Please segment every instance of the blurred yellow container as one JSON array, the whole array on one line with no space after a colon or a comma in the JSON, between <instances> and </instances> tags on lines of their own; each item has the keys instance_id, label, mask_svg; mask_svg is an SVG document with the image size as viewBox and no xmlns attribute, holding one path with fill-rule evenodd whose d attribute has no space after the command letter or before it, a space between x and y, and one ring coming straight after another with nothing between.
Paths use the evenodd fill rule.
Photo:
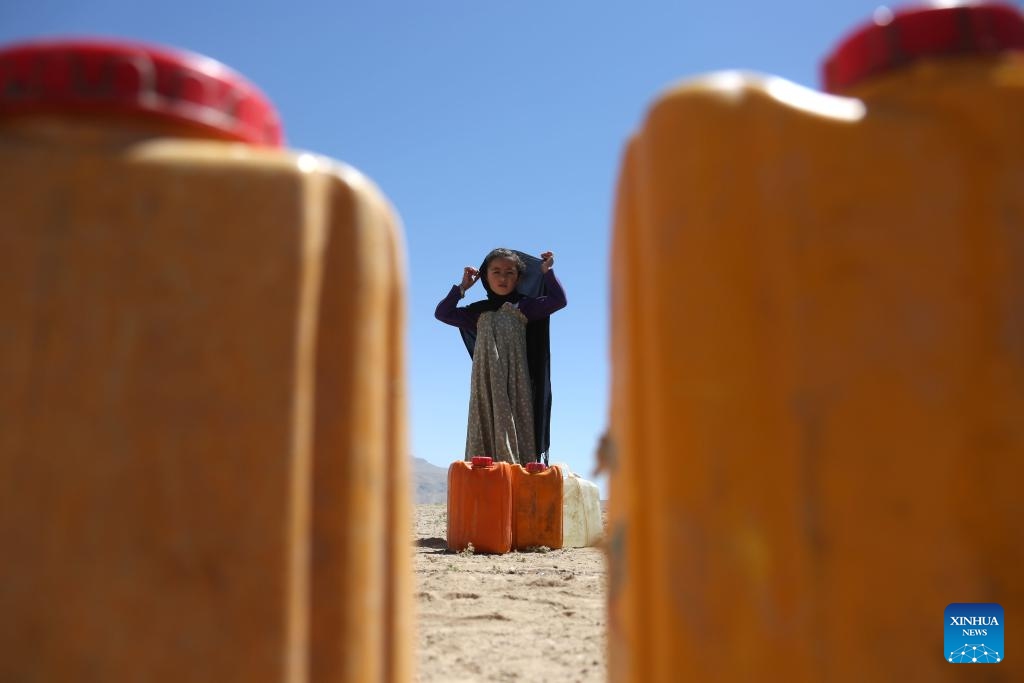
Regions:
<instances>
[{"instance_id":1,"label":"blurred yellow container","mask_svg":"<svg viewBox=\"0 0 1024 683\"><path fill-rule=\"evenodd\" d=\"M137 45L66 42L15 46L0 52L0 492L0 681L406 681L411 679L411 581L404 395L404 259L398 220L380 192L358 172L326 159L282 151L276 115L259 92L227 68L204 58Z\"/></svg>"},{"instance_id":2,"label":"blurred yellow container","mask_svg":"<svg viewBox=\"0 0 1024 683\"><path fill-rule=\"evenodd\" d=\"M1024 57L1024 20L1013 6L983 5L908 10L881 17L844 40L827 65L826 82L835 95L817 93L777 78L729 72L685 83L659 97L625 152L618 190L613 251L613 357L611 430L603 455L611 476L610 539L610 668L612 681L941 681L964 673L943 659L943 610L951 602L996 602L1009 614L1024 614L1024 492ZM1024 680L1024 660L1011 654L985 671L990 680Z\"/></svg>"}]
</instances>

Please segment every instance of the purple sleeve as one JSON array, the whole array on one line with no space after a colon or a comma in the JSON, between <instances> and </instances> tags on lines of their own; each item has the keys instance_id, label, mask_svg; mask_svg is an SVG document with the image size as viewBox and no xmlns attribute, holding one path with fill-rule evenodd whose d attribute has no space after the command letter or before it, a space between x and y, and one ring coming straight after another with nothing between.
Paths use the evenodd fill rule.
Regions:
<instances>
[{"instance_id":1,"label":"purple sleeve","mask_svg":"<svg viewBox=\"0 0 1024 683\"><path fill-rule=\"evenodd\" d=\"M471 312L465 307L457 307L457 302L461 299L458 285L454 285L446 297L440 301L435 310L435 317L440 321L464 329L475 330L479 315Z\"/></svg>"},{"instance_id":2,"label":"purple sleeve","mask_svg":"<svg viewBox=\"0 0 1024 683\"><path fill-rule=\"evenodd\" d=\"M564 291L553 270L549 270L543 276L546 287L547 295L523 300L519 306L519 310L531 321L546 317L563 308L567 305L567 299Z\"/></svg>"}]
</instances>

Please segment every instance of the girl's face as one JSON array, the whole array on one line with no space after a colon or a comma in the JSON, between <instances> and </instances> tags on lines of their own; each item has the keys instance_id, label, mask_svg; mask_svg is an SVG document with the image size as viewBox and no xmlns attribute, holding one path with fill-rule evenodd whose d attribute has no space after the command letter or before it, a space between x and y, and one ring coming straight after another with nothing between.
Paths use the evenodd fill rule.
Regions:
<instances>
[{"instance_id":1,"label":"girl's face","mask_svg":"<svg viewBox=\"0 0 1024 683\"><path fill-rule=\"evenodd\" d=\"M498 257L491 260L487 268L486 276L488 285L494 293L502 296L507 295L514 291L518 280L518 271L514 262L507 258Z\"/></svg>"}]
</instances>

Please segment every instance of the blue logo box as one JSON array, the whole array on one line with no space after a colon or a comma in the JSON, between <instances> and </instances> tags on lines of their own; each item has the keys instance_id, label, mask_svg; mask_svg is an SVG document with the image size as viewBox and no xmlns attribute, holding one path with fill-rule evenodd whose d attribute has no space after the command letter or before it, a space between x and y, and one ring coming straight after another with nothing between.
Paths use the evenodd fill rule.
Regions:
<instances>
[{"instance_id":1,"label":"blue logo box","mask_svg":"<svg viewBox=\"0 0 1024 683\"><path fill-rule=\"evenodd\" d=\"M1002 607L995 603L952 603L945 608L944 647L944 657L948 663L971 664L999 663L1005 658L1004 645L1004 612Z\"/></svg>"}]
</instances>

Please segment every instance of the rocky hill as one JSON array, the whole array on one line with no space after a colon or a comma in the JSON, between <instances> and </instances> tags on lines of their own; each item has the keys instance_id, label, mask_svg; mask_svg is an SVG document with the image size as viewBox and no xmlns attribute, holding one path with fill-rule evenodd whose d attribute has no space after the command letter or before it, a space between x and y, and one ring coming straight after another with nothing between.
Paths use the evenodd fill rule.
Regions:
<instances>
[{"instance_id":1,"label":"rocky hill","mask_svg":"<svg viewBox=\"0 0 1024 683\"><path fill-rule=\"evenodd\" d=\"M447 469L432 464L420 458L413 458L412 485L415 504L447 503Z\"/></svg>"}]
</instances>

